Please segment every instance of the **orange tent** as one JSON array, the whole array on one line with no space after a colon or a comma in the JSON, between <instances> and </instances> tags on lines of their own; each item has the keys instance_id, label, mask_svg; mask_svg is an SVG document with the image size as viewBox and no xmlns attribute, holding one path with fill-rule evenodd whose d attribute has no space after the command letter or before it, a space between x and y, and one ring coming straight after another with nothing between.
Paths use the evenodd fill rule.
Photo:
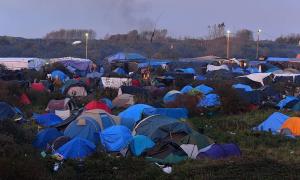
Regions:
<instances>
[{"instance_id":1,"label":"orange tent","mask_svg":"<svg viewBox=\"0 0 300 180\"><path fill-rule=\"evenodd\" d=\"M300 136L300 117L291 117L287 119L283 124L281 128L282 129L289 129L294 136Z\"/></svg>"}]
</instances>

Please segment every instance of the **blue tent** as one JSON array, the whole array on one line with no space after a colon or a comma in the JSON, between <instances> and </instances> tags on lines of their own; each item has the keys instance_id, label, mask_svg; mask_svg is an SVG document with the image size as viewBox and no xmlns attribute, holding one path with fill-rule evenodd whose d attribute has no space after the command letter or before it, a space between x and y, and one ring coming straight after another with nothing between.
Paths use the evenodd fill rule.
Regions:
<instances>
[{"instance_id":1,"label":"blue tent","mask_svg":"<svg viewBox=\"0 0 300 180\"><path fill-rule=\"evenodd\" d=\"M119 75L126 75L127 74L123 68L119 67L114 70L112 71L115 73Z\"/></svg>"},{"instance_id":2,"label":"blue tent","mask_svg":"<svg viewBox=\"0 0 300 180\"><path fill-rule=\"evenodd\" d=\"M179 91L182 93L189 93L192 89L193 91L193 87L189 85L185 86Z\"/></svg>"},{"instance_id":3,"label":"blue tent","mask_svg":"<svg viewBox=\"0 0 300 180\"><path fill-rule=\"evenodd\" d=\"M7 120L12 118L17 114L15 109L5 102L0 102L0 121Z\"/></svg>"},{"instance_id":4,"label":"blue tent","mask_svg":"<svg viewBox=\"0 0 300 180\"><path fill-rule=\"evenodd\" d=\"M202 93L203 94L208 94L212 92L213 90L214 89L210 87L203 84L201 85L200 85L194 88L196 90Z\"/></svg>"},{"instance_id":5,"label":"blue tent","mask_svg":"<svg viewBox=\"0 0 300 180\"><path fill-rule=\"evenodd\" d=\"M94 144L88 140L82 138L76 137L62 146L56 151L55 150L55 154L57 153L63 156L64 159L81 159L86 157L96 151L96 147L95 144Z\"/></svg>"},{"instance_id":6,"label":"blue tent","mask_svg":"<svg viewBox=\"0 0 300 180\"><path fill-rule=\"evenodd\" d=\"M51 72L51 76L54 80L57 76L61 81L64 81L70 78L63 72L59 70L55 70Z\"/></svg>"},{"instance_id":7,"label":"blue tent","mask_svg":"<svg viewBox=\"0 0 300 180\"><path fill-rule=\"evenodd\" d=\"M142 135L136 135L138 136L134 136L130 144L130 148L131 152L134 156L139 156L146 150L151 148L155 146L155 144L149 137Z\"/></svg>"},{"instance_id":8,"label":"blue tent","mask_svg":"<svg viewBox=\"0 0 300 180\"><path fill-rule=\"evenodd\" d=\"M40 149L46 149L47 145L47 144L51 144L55 139L61 136L63 136L63 133L62 133L55 128L48 128L40 131L37 135L33 143L33 146Z\"/></svg>"},{"instance_id":9,"label":"blue tent","mask_svg":"<svg viewBox=\"0 0 300 180\"><path fill-rule=\"evenodd\" d=\"M287 62L293 59L290 58L286 58L276 57L269 57L265 60L271 62Z\"/></svg>"},{"instance_id":10,"label":"blue tent","mask_svg":"<svg viewBox=\"0 0 300 180\"><path fill-rule=\"evenodd\" d=\"M145 62L146 60L147 59L143 56L137 53L129 53L119 52L119 53L112 55L107 58L110 63L114 61L125 61L123 62L130 61L134 61L132 60L136 61Z\"/></svg>"},{"instance_id":11,"label":"blue tent","mask_svg":"<svg viewBox=\"0 0 300 180\"><path fill-rule=\"evenodd\" d=\"M130 129L132 129L136 123L142 119L142 114L145 108L151 108L153 107L145 104L135 104L137 105L133 105L128 108L120 113L119 114L118 116L121 118L121 125L123 125L129 128Z\"/></svg>"},{"instance_id":12,"label":"blue tent","mask_svg":"<svg viewBox=\"0 0 300 180\"><path fill-rule=\"evenodd\" d=\"M140 63L138 64L138 68L145 68L149 66L153 68L162 67L162 65L165 65L169 63L169 61L159 61L151 59L149 60L147 61L149 62Z\"/></svg>"},{"instance_id":13,"label":"blue tent","mask_svg":"<svg viewBox=\"0 0 300 180\"><path fill-rule=\"evenodd\" d=\"M188 117L188 110L185 108L146 108L145 110L144 108L143 114L147 116L155 115L157 114L173 118L178 119L187 119Z\"/></svg>"},{"instance_id":14,"label":"blue tent","mask_svg":"<svg viewBox=\"0 0 300 180\"><path fill-rule=\"evenodd\" d=\"M280 109L284 108L288 103L299 99L293 96L287 96L287 97L280 101L277 105Z\"/></svg>"},{"instance_id":15,"label":"blue tent","mask_svg":"<svg viewBox=\"0 0 300 180\"><path fill-rule=\"evenodd\" d=\"M278 133L278 129L279 131L282 125L282 124L290 117L279 112L275 112L271 115L263 122L255 128L253 128L259 131L271 131L273 133Z\"/></svg>"},{"instance_id":16,"label":"blue tent","mask_svg":"<svg viewBox=\"0 0 300 180\"><path fill-rule=\"evenodd\" d=\"M180 68L182 69L178 69L174 70L177 72L181 72L189 74L196 74L196 71L192 68Z\"/></svg>"},{"instance_id":17,"label":"blue tent","mask_svg":"<svg viewBox=\"0 0 300 180\"><path fill-rule=\"evenodd\" d=\"M233 73L244 74L244 70L242 68L238 67L236 68L232 68L232 71Z\"/></svg>"},{"instance_id":18,"label":"blue tent","mask_svg":"<svg viewBox=\"0 0 300 180\"><path fill-rule=\"evenodd\" d=\"M33 119L40 125L46 127L48 127L56 125L62 122L64 121L60 118L60 117L53 113L48 113L46 114L35 114L33 115Z\"/></svg>"},{"instance_id":19,"label":"blue tent","mask_svg":"<svg viewBox=\"0 0 300 180\"><path fill-rule=\"evenodd\" d=\"M252 74L253 73L259 73L259 69L255 67L248 67L246 70L250 73Z\"/></svg>"},{"instance_id":20,"label":"blue tent","mask_svg":"<svg viewBox=\"0 0 300 180\"><path fill-rule=\"evenodd\" d=\"M93 118L89 117L83 117L81 118L76 120L70 123L67 127L64 132L64 135L69 137L72 138L78 137L89 140L90 141L97 145L100 141L99 135L98 134L101 130L101 128L99 124Z\"/></svg>"},{"instance_id":21,"label":"blue tent","mask_svg":"<svg viewBox=\"0 0 300 180\"><path fill-rule=\"evenodd\" d=\"M104 130L100 133L100 136L101 142L103 146L107 151L112 152L118 152L127 147L132 139L131 131L126 127L124 126L118 125L120 126L112 126Z\"/></svg>"},{"instance_id":22,"label":"blue tent","mask_svg":"<svg viewBox=\"0 0 300 180\"><path fill-rule=\"evenodd\" d=\"M242 89L247 92L250 92L254 90L248 85L237 83L239 84L235 84L234 83L233 88L238 89Z\"/></svg>"},{"instance_id":23,"label":"blue tent","mask_svg":"<svg viewBox=\"0 0 300 180\"><path fill-rule=\"evenodd\" d=\"M198 107L210 107L217 106L221 104L220 101L220 99L218 95L216 94L209 94L205 96L201 99L200 100L197 106Z\"/></svg>"},{"instance_id":24,"label":"blue tent","mask_svg":"<svg viewBox=\"0 0 300 180\"><path fill-rule=\"evenodd\" d=\"M107 98L102 98L100 101L104 103L111 109L113 109L113 104L111 100Z\"/></svg>"},{"instance_id":25,"label":"blue tent","mask_svg":"<svg viewBox=\"0 0 300 180\"><path fill-rule=\"evenodd\" d=\"M178 95L183 94L179 91L174 90L170 91L163 97L163 102L165 103L169 103L175 101Z\"/></svg>"},{"instance_id":26,"label":"blue tent","mask_svg":"<svg viewBox=\"0 0 300 180\"><path fill-rule=\"evenodd\" d=\"M201 75L196 76L196 79L195 80L201 81L206 80L206 77Z\"/></svg>"}]
</instances>

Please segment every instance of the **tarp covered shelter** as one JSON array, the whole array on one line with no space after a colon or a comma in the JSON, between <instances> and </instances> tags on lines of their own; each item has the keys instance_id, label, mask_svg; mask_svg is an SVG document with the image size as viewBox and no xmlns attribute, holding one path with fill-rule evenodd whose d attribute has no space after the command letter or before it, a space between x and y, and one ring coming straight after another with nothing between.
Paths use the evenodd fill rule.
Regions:
<instances>
[{"instance_id":1,"label":"tarp covered shelter","mask_svg":"<svg viewBox=\"0 0 300 180\"><path fill-rule=\"evenodd\" d=\"M130 143L130 147L131 153L135 156L139 156L144 152L149 149L150 149L155 146L155 144L149 137L142 135L136 135L136 137L135 135Z\"/></svg>"},{"instance_id":2,"label":"tarp covered shelter","mask_svg":"<svg viewBox=\"0 0 300 180\"><path fill-rule=\"evenodd\" d=\"M0 64L4 65L7 69L12 70L30 69L40 70L41 67L45 65L46 61L44 59L36 58L16 58L12 57L14 58L0 58Z\"/></svg>"},{"instance_id":3,"label":"tarp covered shelter","mask_svg":"<svg viewBox=\"0 0 300 180\"><path fill-rule=\"evenodd\" d=\"M174 101L175 101L178 96L178 95L183 94L181 92L176 90L171 90L173 91L169 91L163 98L163 101L166 105L166 103L170 103Z\"/></svg>"},{"instance_id":4,"label":"tarp covered shelter","mask_svg":"<svg viewBox=\"0 0 300 180\"><path fill-rule=\"evenodd\" d=\"M94 143L93 143L88 140L81 138L76 137L62 146L56 151L55 150L55 154L58 154L64 158L62 159L82 159L86 157L96 151L96 147Z\"/></svg>"},{"instance_id":5,"label":"tarp covered shelter","mask_svg":"<svg viewBox=\"0 0 300 180\"><path fill-rule=\"evenodd\" d=\"M254 90L251 88L251 86L239 83L238 84L234 84L233 87L236 89L243 89L245 91L250 92Z\"/></svg>"},{"instance_id":6,"label":"tarp covered shelter","mask_svg":"<svg viewBox=\"0 0 300 180\"><path fill-rule=\"evenodd\" d=\"M145 62L146 60L147 59L143 56L137 53L130 53L121 52L117 53L106 58L107 59L109 63L114 62L123 62L130 61Z\"/></svg>"},{"instance_id":7,"label":"tarp covered shelter","mask_svg":"<svg viewBox=\"0 0 300 180\"><path fill-rule=\"evenodd\" d=\"M47 145L50 146L54 140L61 136L63 136L63 133L59 131L55 128L48 128L40 131L37 135L33 143L33 146L40 149L45 150L47 147Z\"/></svg>"},{"instance_id":8,"label":"tarp covered shelter","mask_svg":"<svg viewBox=\"0 0 300 180\"><path fill-rule=\"evenodd\" d=\"M50 63L59 63L63 65L65 67L70 71L73 73L75 73L81 76L84 76L89 72L92 65L92 61L88 59L84 59L71 57L65 57L61 58L56 58L50 59Z\"/></svg>"},{"instance_id":9,"label":"tarp covered shelter","mask_svg":"<svg viewBox=\"0 0 300 180\"><path fill-rule=\"evenodd\" d=\"M104 130L100 133L100 136L101 142L106 151L111 152L118 152L127 147L131 141L132 139L131 131L126 127L124 126L119 125L117 126L112 126Z\"/></svg>"},{"instance_id":10,"label":"tarp covered shelter","mask_svg":"<svg viewBox=\"0 0 300 180\"><path fill-rule=\"evenodd\" d=\"M215 94L209 94L205 95L202 99L201 98L198 104L197 103L197 107L210 107L219 106L221 104L219 95Z\"/></svg>"},{"instance_id":11,"label":"tarp covered shelter","mask_svg":"<svg viewBox=\"0 0 300 180\"><path fill-rule=\"evenodd\" d=\"M22 118L22 116L18 111L17 109L9 105L8 103L4 102L0 102L0 121L11 119L15 118L14 119L16 120Z\"/></svg>"},{"instance_id":12,"label":"tarp covered shelter","mask_svg":"<svg viewBox=\"0 0 300 180\"><path fill-rule=\"evenodd\" d=\"M63 72L59 70L55 70L51 72L51 75L52 79L58 78L63 82L69 79L69 77Z\"/></svg>"},{"instance_id":13,"label":"tarp covered shelter","mask_svg":"<svg viewBox=\"0 0 300 180\"><path fill-rule=\"evenodd\" d=\"M121 124L129 128L130 129L132 129L136 124L138 122L142 119L142 116L144 109L148 108L152 108L153 107L145 104L136 104L131 106L125 110L119 113L119 115L118 115L121 119Z\"/></svg>"},{"instance_id":14,"label":"tarp covered shelter","mask_svg":"<svg viewBox=\"0 0 300 180\"><path fill-rule=\"evenodd\" d=\"M49 127L54 126L62 122L63 122L63 118L62 120L60 117L53 113L47 113L45 114L35 114L34 113L33 118L37 123L38 124L44 127Z\"/></svg>"},{"instance_id":15,"label":"tarp covered shelter","mask_svg":"<svg viewBox=\"0 0 300 180\"><path fill-rule=\"evenodd\" d=\"M135 127L133 131L133 135L144 135L149 137L155 142L162 140L172 134L177 133L184 133L188 134L192 132L191 128L185 123L180 121L176 119L165 116L159 115L154 115L149 117L148 117L139 122Z\"/></svg>"},{"instance_id":16,"label":"tarp covered shelter","mask_svg":"<svg viewBox=\"0 0 300 180\"><path fill-rule=\"evenodd\" d=\"M211 93L214 89L210 87L203 84L197 86L193 89L200 92L205 95L206 94L207 94Z\"/></svg>"},{"instance_id":17,"label":"tarp covered shelter","mask_svg":"<svg viewBox=\"0 0 300 180\"><path fill-rule=\"evenodd\" d=\"M209 149L204 152L200 152L198 156L197 155L197 159L205 158L214 159L221 159L230 157L235 156L241 156L241 152L239 148L236 144L232 144L233 143L229 144L213 144Z\"/></svg>"},{"instance_id":18,"label":"tarp covered shelter","mask_svg":"<svg viewBox=\"0 0 300 180\"><path fill-rule=\"evenodd\" d=\"M185 108L145 108L143 112L144 115L148 116L155 115L159 114L160 115L166 116L177 119L187 119L188 117L188 110Z\"/></svg>"},{"instance_id":19,"label":"tarp covered shelter","mask_svg":"<svg viewBox=\"0 0 300 180\"><path fill-rule=\"evenodd\" d=\"M275 133L279 133L279 131L284 122L290 117L279 112L274 112L273 114L268 117L268 118L255 128L253 128L259 131L265 131Z\"/></svg>"}]
</instances>

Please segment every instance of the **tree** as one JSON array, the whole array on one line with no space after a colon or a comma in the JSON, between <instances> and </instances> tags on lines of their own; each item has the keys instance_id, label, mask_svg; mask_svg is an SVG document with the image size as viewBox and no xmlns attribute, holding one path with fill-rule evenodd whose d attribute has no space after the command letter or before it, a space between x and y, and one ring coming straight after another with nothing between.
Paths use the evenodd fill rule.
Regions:
<instances>
[{"instance_id":1,"label":"tree","mask_svg":"<svg viewBox=\"0 0 300 180\"><path fill-rule=\"evenodd\" d=\"M88 29L72 29L68 30L63 29L56 31L53 31L45 35L44 39L48 39L65 40L76 40L85 38L85 34L88 33L89 35L89 39L95 39L96 37L96 32L94 30Z\"/></svg>"}]
</instances>

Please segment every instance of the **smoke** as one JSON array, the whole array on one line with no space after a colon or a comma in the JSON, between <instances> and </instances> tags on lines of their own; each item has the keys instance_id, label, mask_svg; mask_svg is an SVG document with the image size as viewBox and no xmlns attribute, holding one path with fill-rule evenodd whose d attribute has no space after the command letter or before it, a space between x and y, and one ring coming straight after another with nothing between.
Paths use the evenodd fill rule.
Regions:
<instances>
[{"instance_id":1,"label":"smoke","mask_svg":"<svg viewBox=\"0 0 300 180\"><path fill-rule=\"evenodd\" d=\"M129 29L136 29L140 31L146 31L153 30L155 27L155 23L152 18L147 16L147 13L151 12L152 8L152 4L147 0L108 0L111 1L109 9L114 10L110 12L111 17L110 15L109 19L113 22L115 27L117 22L118 25L122 25Z\"/></svg>"}]
</instances>

